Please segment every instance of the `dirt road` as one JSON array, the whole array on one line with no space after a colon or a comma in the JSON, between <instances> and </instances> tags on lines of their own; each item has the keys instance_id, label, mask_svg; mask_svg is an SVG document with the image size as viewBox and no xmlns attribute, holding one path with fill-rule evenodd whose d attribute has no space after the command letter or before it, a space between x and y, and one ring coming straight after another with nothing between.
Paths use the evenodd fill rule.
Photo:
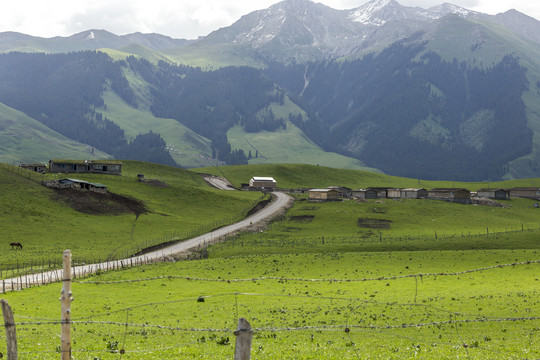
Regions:
<instances>
[{"instance_id":1,"label":"dirt road","mask_svg":"<svg viewBox=\"0 0 540 360\"><path fill-rule=\"evenodd\" d=\"M131 258L100 263L72 267L72 275L79 276L107 270L133 266L156 261L197 248L201 245L212 241L216 239L249 227L270 219L285 209L292 200L287 194L279 192L274 192L274 200L264 208L241 221L215 230L209 233L166 247L162 249ZM31 286L59 281L62 279L62 270L55 270L42 273L26 275L15 278L4 279L0 285L3 292L20 289Z\"/></svg>"}]
</instances>

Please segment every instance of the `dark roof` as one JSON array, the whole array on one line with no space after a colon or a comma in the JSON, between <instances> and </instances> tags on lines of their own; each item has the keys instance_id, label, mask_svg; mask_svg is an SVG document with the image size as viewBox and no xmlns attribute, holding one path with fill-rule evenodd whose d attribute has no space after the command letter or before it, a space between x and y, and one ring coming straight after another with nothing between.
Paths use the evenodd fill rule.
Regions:
<instances>
[{"instance_id":1,"label":"dark roof","mask_svg":"<svg viewBox=\"0 0 540 360\"><path fill-rule=\"evenodd\" d=\"M534 187L517 187L509 189L511 191L540 191L540 188Z\"/></svg>"},{"instance_id":2,"label":"dark roof","mask_svg":"<svg viewBox=\"0 0 540 360\"><path fill-rule=\"evenodd\" d=\"M493 189L489 188L481 188L483 189L478 189L477 192L488 192L503 191L507 192L509 190L500 188Z\"/></svg>"},{"instance_id":3,"label":"dark roof","mask_svg":"<svg viewBox=\"0 0 540 360\"><path fill-rule=\"evenodd\" d=\"M50 162L59 163L81 164L105 164L110 165L108 164L114 165L112 164L121 165L122 163L123 162L116 160L83 160L63 159L51 159Z\"/></svg>"},{"instance_id":4,"label":"dark roof","mask_svg":"<svg viewBox=\"0 0 540 360\"><path fill-rule=\"evenodd\" d=\"M22 163L18 166L23 167L46 167L46 164L34 163L24 164L26 163Z\"/></svg>"},{"instance_id":5,"label":"dark roof","mask_svg":"<svg viewBox=\"0 0 540 360\"><path fill-rule=\"evenodd\" d=\"M454 191L465 191L470 192L470 190L463 188L434 188L428 191L444 192Z\"/></svg>"}]
</instances>

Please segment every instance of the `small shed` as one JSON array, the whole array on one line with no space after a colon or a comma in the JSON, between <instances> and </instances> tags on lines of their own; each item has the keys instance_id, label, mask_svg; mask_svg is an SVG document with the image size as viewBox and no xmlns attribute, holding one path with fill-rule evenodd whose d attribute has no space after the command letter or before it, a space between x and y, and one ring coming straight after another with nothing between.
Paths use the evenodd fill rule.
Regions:
<instances>
[{"instance_id":1,"label":"small shed","mask_svg":"<svg viewBox=\"0 0 540 360\"><path fill-rule=\"evenodd\" d=\"M362 200L366 199L366 189L356 189L352 190L352 196L353 198L362 199Z\"/></svg>"},{"instance_id":2,"label":"small shed","mask_svg":"<svg viewBox=\"0 0 540 360\"><path fill-rule=\"evenodd\" d=\"M401 189L401 192L400 197L404 199L419 199L426 198L428 197L428 193L427 189L423 188L404 188L406 189Z\"/></svg>"},{"instance_id":3,"label":"small shed","mask_svg":"<svg viewBox=\"0 0 540 360\"><path fill-rule=\"evenodd\" d=\"M388 188L384 187L370 187L366 189L366 199L370 199L387 198L387 192Z\"/></svg>"},{"instance_id":4,"label":"small shed","mask_svg":"<svg viewBox=\"0 0 540 360\"><path fill-rule=\"evenodd\" d=\"M470 191L466 189L462 188L436 188L428 191L428 198L430 199L439 200L469 204L471 195Z\"/></svg>"},{"instance_id":5,"label":"small shed","mask_svg":"<svg viewBox=\"0 0 540 360\"><path fill-rule=\"evenodd\" d=\"M350 198L352 195L352 189L349 188L344 186L329 186L328 189L333 189L337 190L340 194L341 197L346 198Z\"/></svg>"},{"instance_id":6,"label":"small shed","mask_svg":"<svg viewBox=\"0 0 540 360\"><path fill-rule=\"evenodd\" d=\"M477 190L477 196L480 197L493 199L502 200L507 200L509 197L509 191L504 189L499 188L497 189L482 188Z\"/></svg>"},{"instance_id":7,"label":"small shed","mask_svg":"<svg viewBox=\"0 0 540 360\"><path fill-rule=\"evenodd\" d=\"M44 173L47 171L47 167L46 164L37 163L27 164L22 163L18 166L20 167L28 170L33 171L40 173Z\"/></svg>"},{"instance_id":8,"label":"small shed","mask_svg":"<svg viewBox=\"0 0 540 360\"><path fill-rule=\"evenodd\" d=\"M254 177L250 179L249 184L250 187L259 188L274 188L278 185L277 184L276 180L272 177Z\"/></svg>"},{"instance_id":9,"label":"small shed","mask_svg":"<svg viewBox=\"0 0 540 360\"><path fill-rule=\"evenodd\" d=\"M511 199L512 198L525 198L536 199L540 199L540 188L534 187L515 187L517 188L513 188L509 189Z\"/></svg>"},{"instance_id":10,"label":"small shed","mask_svg":"<svg viewBox=\"0 0 540 360\"><path fill-rule=\"evenodd\" d=\"M392 188L388 188L390 189L387 189L387 198L396 199L402 198L401 197L401 189Z\"/></svg>"},{"instance_id":11,"label":"small shed","mask_svg":"<svg viewBox=\"0 0 540 360\"><path fill-rule=\"evenodd\" d=\"M339 199L339 194L341 193L335 189L311 189L309 192L308 198L309 200L318 201L335 201Z\"/></svg>"},{"instance_id":12,"label":"small shed","mask_svg":"<svg viewBox=\"0 0 540 360\"><path fill-rule=\"evenodd\" d=\"M107 188L105 185L98 183L91 183L83 180L66 178L58 180L57 188L60 189L72 188L73 189L82 189L90 191L104 194L107 192Z\"/></svg>"}]
</instances>

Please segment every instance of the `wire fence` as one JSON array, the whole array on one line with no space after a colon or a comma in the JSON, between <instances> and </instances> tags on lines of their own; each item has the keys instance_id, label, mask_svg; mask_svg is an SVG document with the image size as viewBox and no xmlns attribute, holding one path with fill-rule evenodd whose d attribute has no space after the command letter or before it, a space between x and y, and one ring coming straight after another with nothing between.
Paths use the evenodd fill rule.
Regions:
<instances>
[{"instance_id":1,"label":"wire fence","mask_svg":"<svg viewBox=\"0 0 540 360\"><path fill-rule=\"evenodd\" d=\"M103 308L86 309L84 315L72 317L74 358L115 359L136 359L185 358L232 358L231 340L236 336L236 320L243 315L251 322L253 335L252 358L347 358L396 357L401 358L424 357L432 358L451 357L506 359L510 358L533 359L540 357L540 319L538 315L537 294L517 294L532 310L528 316L526 309L508 308L504 313L484 311L464 306L423 302L419 298L419 279L446 277L467 283L471 278L467 276L477 274L481 278L493 271L515 271L538 266L538 260L495 265L455 272L422 273L368 278L300 278L268 277L219 279L188 276L166 276L105 281L86 279L73 280L79 292L90 286L96 297L102 297L120 285L130 286L138 284L132 291L143 291L147 282L175 281L190 287L206 282L249 283L254 287L262 283L279 282L282 293L264 292L227 292L168 300L140 303L115 309L112 303ZM51 345L50 335L56 333L63 322L55 318L41 318L20 315L22 308L16 312L16 327L21 346L18 358L57 358L60 350ZM335 290L325 294L304 294L299 291L304 287L293 283L349 284L391 282L415 280L403 289L411 294L408 302L376 300L367 296L346 296ZM426 284L423 290L427 292L430 285ZM366 288L357 288L359 293ZM485 293L486 298L493 294Z\"/></svg>"},{"instance_id":2,"label":"wire fence","mask_svg":"<svg viewBox=\"0 0 540 360\"><path fill-rule=\"evenodd\" d=\"M214 250L225 250L244 247L289 249L293 251L297 248L315 248L340 246L353 248L362 247L393 246L427 244L432 247L439 244L457 243L463 241L492 239L501 236L519 233L536 232L540 231L540 225L525 224L521 223L512 228L496 229L486 227L486 231L474 233L461 231L453 234L439 234L435 232L430 235L402 235L398 236L384 235L382 233L353 236L330 236L308 237L289 237L277 235L273 236L266 235L262 236L259 232L247 231L224 238L209 245L219 245ZM278 235L280 228L284 226L282 221L277 221L269 225L269 231L276 231Z\"/></svg>"}]
</instances>

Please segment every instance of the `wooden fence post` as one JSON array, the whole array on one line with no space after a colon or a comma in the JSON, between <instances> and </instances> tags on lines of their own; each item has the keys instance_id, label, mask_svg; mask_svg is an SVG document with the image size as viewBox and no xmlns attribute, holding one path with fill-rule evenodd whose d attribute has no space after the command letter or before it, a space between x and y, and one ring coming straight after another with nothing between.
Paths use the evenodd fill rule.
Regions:
<instances>
[{"instance_id":1,"label":"wooden fence post","mask_svg":"<svg viewBox=\"0 0 540 360\"><path fill-rule=\"evenodd\" d=\"M1 298L0 303L4 319L5 328L6 332L7 352L7 356L8 360L17 360L18 356L17 345L16 333L16 329L13 315L12 310L10 306L6 300L2 299Z\"/></svg>"},{"instance_id":2,"label":"wooden fence post","mask_svg":"<svg viewBox=\"0 0 540 360\"><path fill-rule=\"evenodd\" d=\"M250 358L251 346L253 333L250 323L244 318L239 318L238 327L234 334L236 336L235 353L234 360L249 360Z\"/></svg>"},{"instance_id":3,"label":"wooden fence post","mask_svg":"<svg viewBox=\"0 0 540 360\"><path fill-rule=\"evenodd\" d=\"M70 307L72 299L71 286L71 254L70 250L65 250L63 253L63 285L61 293L61 317L62 315L61 324L62 325L61 332L61 360L71 360L71 340L70 321L71 311Z\"/></svg>"}]
</instances>

